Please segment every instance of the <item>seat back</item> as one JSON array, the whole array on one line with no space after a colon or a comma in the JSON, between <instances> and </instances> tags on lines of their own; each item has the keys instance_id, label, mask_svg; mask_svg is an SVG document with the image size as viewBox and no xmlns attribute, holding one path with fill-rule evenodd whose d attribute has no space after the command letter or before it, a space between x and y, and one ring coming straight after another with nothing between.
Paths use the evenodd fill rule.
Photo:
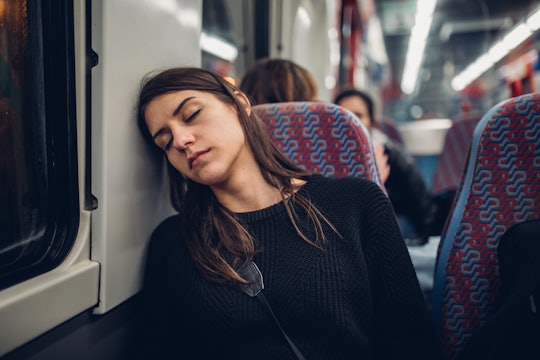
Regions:
<instances>
[{"instance_id":1,"label":"seat back","mask_svg":"<svg viewBox=\"0 0 540 360\"><path fill-rule=\"evenodd\" d=\"M313 172L335 177L354 176L360 176L373 181L383 188L379 176L368 131L357 117L347 110L334 104L322 102L287 102L257 105L252 108L267 127L273 140L282 151L293 160L307 169Z\"/></svg>"},{"instance_id":2,"label":"seat back","mask_svg":"<svg viewBox=\"0 0 540 360\"><path fill-rule=\"evenodd\" d=\"M390 119L386 118L383 118L376 122L375 121L375 126L380 130L386 135L388 136L391 141L400 146L404 148L405 144L402 135L397 125Z\"/></svg>"},{"instance_id":3,"label":"seat back","mask_svg":"<svg viewBox=\"0 0 540 360\"><path fill-rule=\"evenodd\" d=\"M459 186L465 166L473 136L473 132L481 117L477 117L465 118L454 121L446 134L442 152L439 157L437 165L433 175L432 184L432 194L437 195L450 191L457 190Z\"/></svg>"},{"instance_id":4,"label":"seat back","mask_svg":"<svg viewBox=\"0 0 540 360\"><path fill-rule=\"evenodd\" d=\"M431 179L431 192L437 209L432 226L432 233L439 236L443 230L445 225L464 171L473 137L473 131L482 117L479 115L474 117L464 118L454 121L445 136L443 147Z\"/></svg>"},{"instance_id":5,"label":"seat back","mask_svg":"<svg viewBox=\"0 0 540 360\"><path fill-rule=\"evenodd\" d=\"M449 220L441 237L435 268L433 295L433 312L435 324L439 330L445 354L448 359L454 359L470 337L484 325L493 313L500 286L499 266L497 251L500 239L509 228L522 222L540 218L540 92L509 99L493 107L480 121L475 129L467 167L461 182Z\"/></svg>"}]
</instances>

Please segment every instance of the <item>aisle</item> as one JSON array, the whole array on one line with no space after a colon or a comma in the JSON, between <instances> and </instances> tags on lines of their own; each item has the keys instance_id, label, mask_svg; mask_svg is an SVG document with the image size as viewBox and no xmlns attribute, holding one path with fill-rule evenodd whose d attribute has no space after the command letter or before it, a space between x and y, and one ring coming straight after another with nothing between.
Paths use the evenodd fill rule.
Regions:
<instances>
[{"instance_id":1,"label":"aisle","mask_svg":"<svg viewBox=\"0 0 540 360\"><path fill-rule=\"evenodd\" d=\"M431 302L436 255L440 240L440 236L430 237L429 242L422 246L408 246L409 253L417 274L418 279L428 306L431 310Z\"/></svg>"}]
</instances>

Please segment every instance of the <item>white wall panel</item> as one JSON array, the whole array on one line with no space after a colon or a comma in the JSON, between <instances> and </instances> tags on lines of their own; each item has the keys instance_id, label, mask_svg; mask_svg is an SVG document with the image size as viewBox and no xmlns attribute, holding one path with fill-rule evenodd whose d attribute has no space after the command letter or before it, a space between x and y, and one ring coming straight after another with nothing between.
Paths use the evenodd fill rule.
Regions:
<instances>
[{"instance_id":1,"label":"white wall panel","mask_svg":"<svg viewBox=\"0 0 540 360\"><path fill-rule=\"evenodd\" d=\"M199 44L202 16L202 0L108 0L92 2L92 46L99 56L99 63L92 71L92 192L98 198L99 206L92 214L92 259L101 263L99 304L96 313L104 313L138 292L141 288L146 245L151 232L160 221L171 212L168 197L168 190L162 166L151 161L136 125L134 109L140 81L144 74L154 69L182 65L199 66L201 59Z\"/></svg>"}]
</instances>

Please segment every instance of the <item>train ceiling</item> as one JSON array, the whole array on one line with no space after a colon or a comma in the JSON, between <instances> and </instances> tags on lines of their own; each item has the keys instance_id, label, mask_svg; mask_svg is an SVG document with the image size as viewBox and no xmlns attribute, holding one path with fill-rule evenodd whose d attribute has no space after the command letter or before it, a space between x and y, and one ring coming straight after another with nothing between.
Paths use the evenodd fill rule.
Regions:
<instances>
[{"instance_id":1,"label":"train ceiling","mask_svg":"<svg viewBox=\"0 0 540 360\"><path fill-rule=\"evenodd\" d=\"M428 103L444 96L450 88L450 80L491 47L494 41L502 36L540 5L539 0L438 0L434 12L431 28L427 40L423 63L415 90L411 95L419 102ZM399 86L405 62L411 26L414 24L414 13L416 9L416 0L375 0L377 12L380 20L394 86Z\"/></svg>"}]
</instances>

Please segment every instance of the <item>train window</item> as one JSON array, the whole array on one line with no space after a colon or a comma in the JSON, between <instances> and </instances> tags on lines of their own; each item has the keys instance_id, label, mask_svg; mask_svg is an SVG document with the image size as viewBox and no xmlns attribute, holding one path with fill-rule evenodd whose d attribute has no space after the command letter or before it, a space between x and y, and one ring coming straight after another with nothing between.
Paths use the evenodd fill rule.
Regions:
<instances>
[{"instance_id":1,"label":"train window","mask_svg":"<svg viewBox=\"0 0 540 360\"><path fill-rule=\"evenodd\" d=\"M1 0L0 5L0 100L0 289L7 287L54 268L64 259L71 247L78 225L78 196L76 158L73 35L73 3L68 0L49 2L14 0Z\"/></svg>"},{"instance_id":2,"label":"train window","mask_svg":"<svg viewBox=\"0 0 540 360\"><path fill-rule=\"evenodd\" d=\"M255 6L261 6L248 0L236 1L214 0L203 0L203 16L201 40L202 56L202 67L213 71L222 76L226 76L237 79L253 61L255 40L251 37L254 32L252 18Z\"/></svg>"}]
</instances>

